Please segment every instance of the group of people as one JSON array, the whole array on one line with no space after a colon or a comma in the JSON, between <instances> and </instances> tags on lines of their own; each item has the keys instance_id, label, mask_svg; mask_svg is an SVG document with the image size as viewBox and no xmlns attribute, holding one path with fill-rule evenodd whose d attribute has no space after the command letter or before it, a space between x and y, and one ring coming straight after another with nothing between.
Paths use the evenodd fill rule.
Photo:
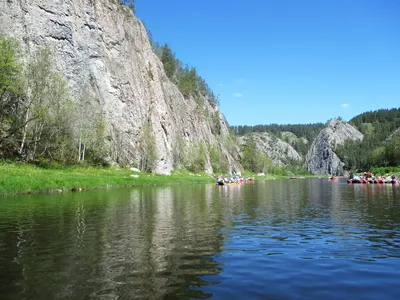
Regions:
<instances>
[{"instance_id":1,"label":"group of people","mask_svg":"<svg viewBox=\"0 0 400 300\"><path fill-rule=\"evenodd\" d=\"M358 176L351 172L349 176L349 179L353 179L364 180L374 182L372 181L378 180L387 181L398 180L398 177L393 174L391 175L387 174L384 176L378 176L376 177L372 172L368 171L363 173Z\"/></svg>"},{"instance_id":2,"label":"group of people","mask_svg":"<svg viewBox=\"0 0 400 300\"><path fill-rule=\"evenodd\" d=\"M226 177L218 176L216 184L218 185L222 185L230 183L241 183L250 181L254 180L254 177L241 177L237 175L232 176L234 177Z\"/></svg>"}]
</instances>

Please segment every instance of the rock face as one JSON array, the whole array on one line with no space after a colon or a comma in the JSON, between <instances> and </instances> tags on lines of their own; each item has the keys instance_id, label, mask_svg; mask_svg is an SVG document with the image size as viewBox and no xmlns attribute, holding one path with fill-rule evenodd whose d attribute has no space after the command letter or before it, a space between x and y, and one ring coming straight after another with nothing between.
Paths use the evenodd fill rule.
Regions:
<instances>
[{"instance_id":1,"label":"rock face","mask_svg":"<svg viewBox=\"0 0 400 300\"><path fill-rule=\"evenodd\" d=\"M350 139L353 140L362 140L364 135L352 126L340 119L332 119L326 128L322 129L312 144L311 147L306 156L305 163L305 167L314 174L342 175L344 171L343 168L344 164L335 153L333 150L335 146L344 144L344 142Z\"/></svg>"},{"instance_id":2,"label":"rock face","mask_svg":"<svg viewBox=\"0 0 400 300\"><path fill-rule=\"evenodd\" d=\"M224 146L218 141L229 132L226 123L217 106L213 107L206 101L200 105L193 99L185 99L174 84L167 78L162 64L151 48L144 25L133 15L130 9L120 4L120 0L6 0L0 2L0 33L15 37L20 41L27 56L33 55L38 48L48 45L53 49L56 62L56 68L66 79L73 95L77 100L82 90L87 91L93 100L91 106L95 105L101 109L108 124L111 159L124 164L130 164L137 161L138 140L142 129L149 122L156 140L157 150L156 173L168 174L173 168L173 145L180 136L190 145L203 140L206 144L217 143L227 157L232 171L238 170L231 155L226 152ZM215 118L219 123L219 136L213 133L212 128L215 124ZM208 158L207 171L212 173L212 167Z\"/></svg>"},{"instance_id":3,"label":"rock face","mask_svg":"<svg viewBox=\"0 0 400 300\"><path fill-rule=\"evenodd\" d=\"M281 133L282 140L286 141L287 142L292 145L297 142L300 142L304 144L308 144L308 140L306 138L302 137L298 138L294 133L286 131L285 131Z\"/></svg>"},{"instance_id":4,"label":"rock face","mask_svg":"<svg viewBox=\"0 0 400 300\"><path fill-rule=\"evenodd\" d=\"M397 129L391 134L387 140L391 140L393 138L397 136L400 136L400 128Z\"/></svg>"},{"instance_id":5,"label":"rock face","mask_svg":"<svg viewBox=\"0 0 400 300\"><path fill-rule=\"evenodd\" d=\"M294 160L301 160L302 158L296 150L288 143L266 132L258 133L251 133L242 137L240 137L239 141L242 145L246 143L250 138L254 141L257 148L259 150L264 154L268 156L272 161L274 165L283 166L288 164Z\"/></svg>"}]
</instances>

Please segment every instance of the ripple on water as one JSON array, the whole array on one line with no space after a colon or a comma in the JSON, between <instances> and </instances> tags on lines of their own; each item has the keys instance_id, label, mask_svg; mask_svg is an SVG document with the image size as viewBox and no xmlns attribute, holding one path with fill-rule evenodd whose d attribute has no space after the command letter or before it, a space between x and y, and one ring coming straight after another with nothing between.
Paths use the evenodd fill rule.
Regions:
<instances>
[{"instance_id":1,"label":"ripple on water","mask_svg":"<svg viewBox=\"0 0 400 300\"><path fill-rule=\"evenodd\" d=\"M319 180L261 182L232 189L217 189L205 186L183 186L97 192L64 196L70 198L39 200L37 207L28 200L16 209L15 205L0 206L0 288L7 299L152 299L200 298L233 299L400 299L399 277L400 259L400 202L393 195L397 191L378 187L355 187Z\"/></svg>"}]
</instances>

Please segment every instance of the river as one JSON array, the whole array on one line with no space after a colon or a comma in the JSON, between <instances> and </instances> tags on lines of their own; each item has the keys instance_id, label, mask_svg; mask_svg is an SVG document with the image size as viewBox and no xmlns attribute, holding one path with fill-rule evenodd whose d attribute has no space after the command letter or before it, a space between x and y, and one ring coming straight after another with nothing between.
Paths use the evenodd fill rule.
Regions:
<instances>
[{"instance_id":1,"label":"river","mask_svg":"<svg viewBox=\"0 0 400 300\"><path fill-rule=\"evenodd\" d=\"M262 181L236 186L184 185L89 191L61 194L20 196L0 198L0 299L199 299L400 299L400 185L350 185L343 181L330 181L323 179Z\"/></svg>"}]
</instances>

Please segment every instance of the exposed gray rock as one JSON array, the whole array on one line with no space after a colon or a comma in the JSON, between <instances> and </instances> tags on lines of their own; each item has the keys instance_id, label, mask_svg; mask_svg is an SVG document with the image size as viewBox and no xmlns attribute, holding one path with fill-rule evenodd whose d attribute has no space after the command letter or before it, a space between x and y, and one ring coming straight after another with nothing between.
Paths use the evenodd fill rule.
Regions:
<instances>
[{"instance_id":1,"label":"exposed gray rock","mask_svg":"<svg viewBox=\"0 0 400 300\"><path fill-rule=\"evenodd\" d=\"M338 118L335 118L329 122L326 128L322 129L312 144L311 147L306 156L305 162L305 166L311 173L321 175L325 174L334 175L343 175L344 170L343 169L344 164L335 153L333 150L337 145L343 145L346 140L363 140L363 134L349 124Z\"/></svg>"},{"instance_id":2,"label":"exposed gray rock","mask_svg":"<svg viewBox=\"0 0 400 300\"><path fill-rule=\"evenodd\" d=\"M0 32L19 39L27 56L33 55L38 48L48 45L54 50L57 70L65 76L73 95L77 100L83 89L87 90L92 98L91 103L81 103L82 106L87 105L100 107L108 124L110 147L110 159L122 164L131 164L138 161L138 141L142 129L147 122L151 122L152 132L156 138L157 152L156 172L167 174L173 169L173 148L178 136L183 138L189 144L195 144L203 140L206 144L216 143L226 150L219 140L228 134L228 128L222 115L217 107L212 107L206 100L200 110L194 99L185 99L174 84L167 78L161 62L153 52L144 26L132 13L130 9L120 4L120 0L68 0L64 1L42 0L9 0L0 2ZM212 123L206 115L217 115L220 123L220 136L212 134ZM234 158L226 151L224 151L232 171L239 171ZM211 174L212 168L209 159L206 168Z\"/></svg>"},{"instance_id":3,"label":"exposed gray rock","mask_svg":"<svg viewBox=\"0 0 400 300\"><path fill-rule=\"evenodd\" d=\"M297 137L294 133L286 131L285 131L281 133L281 139L286 142L293 146L294 145L300 142L304 144L308 144L308 140L304 137Z\"/></svg>"},{"instance_id":4,"label":"exposed gray rock","mask_svg":"<svg viewBox=\"0 0 400 300\"><path fill-rule=\"evenodd\" d=\"M391 140L392 138L396 136L400 136L400 128L396 129L388 138L387 141Z\"/></svg>"},{"instance_id":5,"label":"exposed gray rock","mask_svg":"<svg viewBox=\"0 0 400 300\"><path fill-rule=\"evenodd\" d=\"M274 165L283 166L287 165L294 160L301 160L302 158L296 150L288 143L266 132L258 133L260 132L254 132L239 138L239 142L242 146L247 143L250 138L255 142L256 148L269 157L272 161Z\"/></svg>"}]
</instances>

